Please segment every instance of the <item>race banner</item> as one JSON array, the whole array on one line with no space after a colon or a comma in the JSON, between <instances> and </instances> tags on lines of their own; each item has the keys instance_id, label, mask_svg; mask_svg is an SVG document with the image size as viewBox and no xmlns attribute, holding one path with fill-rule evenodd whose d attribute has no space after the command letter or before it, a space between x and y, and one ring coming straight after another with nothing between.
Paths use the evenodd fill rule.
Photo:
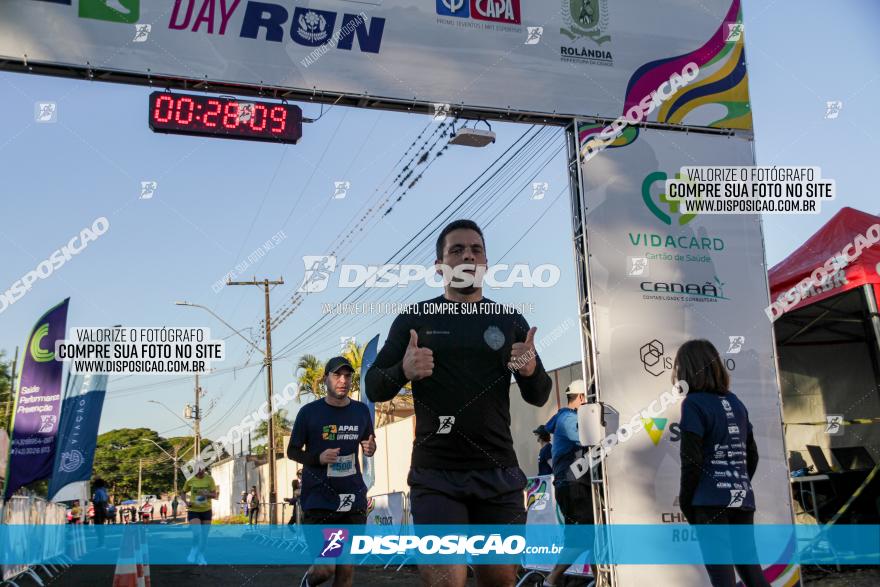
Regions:
<instances>
[{"instance_id":1,"label":"race banner","mask_svg":"<svg viewBox=\"0 0 880 587\"><path fill-rule=\"evenodd\" d=\"M405 494L401 492L373 496L368 499L367 514L367 525L388 526L394 528L400 528L404 522L404 516Z\"/></svg>"},{"instance_id":2,"label":"race banner","mask_svg":"<svg viewBox=\"0 0 880 587\"><path fill-rule=\"evenodd\" d=\"M752 214L720 215L685 213L682 206L666 197L665 180L677 177L684 165L753 165L752 142L743 138L641 129L637 138L625 146L608 148L582 165L586 232L588 241L592 338L595 342L599 401L605 404L604 474L610 524L680 524L689 533L678 503L680 475L680 396L669 394L674 356L679 346L690 339L707 339L716 346L731 376L731 389L747 407L761 459L752 482L757 506L755 524L791 524L792 510L771 324L764 313L769 297L760 216ZM699 566L622 565L615 570L620 584L704 585L706 572ZM782 563L765 567L765 576L774 585L787 585L798 576L798 566ZM721 482L733 492L741 489L743 479L729 478ZM783 562L787 553L779 550L771 554Z\"/></svg>"},{"instance_id":3,"label":"race banner","mask_svg":"<svg viewBox=\"0 0 880 587\"><path fill-rule=\"evenodd\" d=\"M56 341L64 339L69 300L69 298L49 310L38 320L27 341L14 409L5 497L10 497L17 489L32 482L51 476L59 419L63 362L55 360L54 350Z\"/></svg>"},{"instance_id":4,"label":"race banner","mask_svg":"<svg viewBox=\"0 0 880 587\"><path fill-rule=\"evenodd\" d=\"M211 87L249 87L267 96L340 94L393 102L438 120L453 118L461 107L556 116L616 118L633 109L640 110L642 98L657 90L667 98L668 107L653 110L649 119L660 123L752 130L741 0L415 0L283 2L279 0L214 2L205 0L39 1L0 2L0 67L50 68L56 71L112 72L128 80L160 84L161 77L210 83ZM676 84L661 86L670 73L692 61L700 74L686 89Z\"/></svg>"},{"instance_id":5,"label":"race banner","mask_svg":"<svg viewBox=\"0 0 880 587\"><path fill-rule=\"evenodd\" d=\"M526 528L527 536L537 527L541 528L540 532L547 532L547 526L558 526L558 530L553 535L560 543L564 542L563 533L563 517L556 500L552 474L527 478L526 499L527 515ZM584 552L578 556L576 560L564 574L571 576L592 576L588 561L590 552ZM536 555L525 555L522 564L526 569L548 572L552 569L554 565L546 561L546 557L540 557Z\"/></svg>"},{"instance_id":6,"label":"race banner","mask_svg":"<svg viewBox=\"0 0 880 587\"><path fill-rule=\"evenodd\" d=\"M74 375L61 408L61 422L48 494L49 501L53 499L59 491L69 484L87 480L91 478L99 424L104 400L106 393L108 376L104 374Z\"/></svg>"}]
</instances>

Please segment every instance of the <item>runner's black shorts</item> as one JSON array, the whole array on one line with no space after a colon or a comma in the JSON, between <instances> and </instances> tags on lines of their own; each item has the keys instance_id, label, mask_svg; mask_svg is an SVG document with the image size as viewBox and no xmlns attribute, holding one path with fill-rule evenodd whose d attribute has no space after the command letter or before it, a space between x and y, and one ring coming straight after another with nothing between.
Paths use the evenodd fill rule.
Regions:
<instances>
[{"instance_id":1,"label":"runner's black shorts","mask_svg":"<svg viewBox=\"0 0 880 587\"><path fill-rule=\"evenodd\" d=\"M565 526L564 535L564 540L566 548L578 548L585 549L589 546L587 542L588 533L583 530L577 531L576 526L594 524L592 492L590 484L578 482L566 483L554 486L556 500L564 519Z\"/></svg>"},{"instance_id":2,"label":"runner's black shorts","mask_svg":"<svg viewBox=\"0 0 880 587\"><path fill-rule=\"evenodd\" d=\"M334 510L322 509L312 509L308 510L303 510L301 522L304 525L331 526L348 525L365 525L367 520L367 516L365 511L358 511L338 512ZM321 533L306 532L306 539L311 553L316 557L320 554L321 550L324 546L324 541L319 539ZM333 563L334 559L324 559L325 564Z\"/></svg>"},{"instance_id":3,"label":"runner's black shorts","mask_svg":"<svg viewBox=\"0 0 880 587\"><path fill-rule=\"evenodd\" d=\"M460 525L465 524L526 524L526 511L524 501L524 489L527 483L526 477L519 467L512 467L477 470L445 470L414 467L409 471L410 499L414 524Z\"/></svg>"},{"instance_id":4,"label":"runner's black shorts","mask_svg":"<svg viewBox=\"0 0 880 587\"><path fill-rule=\"evenodd\" d=\"M211 510L199 512L188 510L187 513L187 522L194 519L198 519L204 522L211 522L212 518L212 512Z\"/></svg>"}]
</instances>

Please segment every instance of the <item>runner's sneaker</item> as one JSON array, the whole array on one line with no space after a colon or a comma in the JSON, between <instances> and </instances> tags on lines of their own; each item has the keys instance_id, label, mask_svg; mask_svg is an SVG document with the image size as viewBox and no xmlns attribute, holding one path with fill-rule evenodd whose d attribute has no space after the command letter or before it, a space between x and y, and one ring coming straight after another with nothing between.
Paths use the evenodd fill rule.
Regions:
<instances>
[{"instance_id":1,"label":"runner's sneaker","mask_svg":"<svg viewBox=\"0 0 880 587\"><path fill-rule=\"evenodd\" d=\"M198 565L201 566L206 566L207 564L206 559L205 559L203 554L199 553L196 560Z\"/></svg>"},{"instance_id":2,"label":"runner's sneaker","mask_svg":"<svg viewBox=\"0 0 880 587\"><path fill-rule=\"evenodd\" d=\"M195 547L192 547L186 559L189 564L194 564L195 562L196 556L196 552L197 552Z\"/></svg>"}]
</instances>

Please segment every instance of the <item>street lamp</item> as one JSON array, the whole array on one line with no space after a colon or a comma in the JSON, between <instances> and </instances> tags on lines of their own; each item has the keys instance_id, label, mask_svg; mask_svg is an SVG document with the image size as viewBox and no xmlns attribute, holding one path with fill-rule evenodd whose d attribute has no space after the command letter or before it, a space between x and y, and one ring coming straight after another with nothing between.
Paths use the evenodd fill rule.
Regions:
<instances>
[{"instance_id":1,"label":"street lamp","mask_svg":"<svg viewBox=\"0 0 880 587\"><path fill-rule=\"evenodd\" d=\"M176 301L174 305L201 308L209 313L225 325L249 344L253 348L265 356L266 352L253 343L250 339L241 334L241 329L237 330L231 325L209 308L200 304L195 304L185 301Z\"/></svg>"},{"instance_id":2,"label":"street lamp","mask_svg":"<svg viewBox=\"0 0 880 587\"><path fill-rule=\"evenodd\" d=\"M277 491L276 455L274 421L274 412L272 404L273 388L273 361L271 339L270 285L280 285L284 283L283 279L276 281L264 280L260 282L255 279L251 282L235 282L228 280L226 285L260 285L264 288L265 310L265 330L266 350L262 349L210 309L205 306L184 301L174 302L178 305L202 308L216 318L248 343L250 347L260 352L264 358L264 364L267 374L267 400L269 416L268 422L269 466L269 496L270 508L269 512L270 524L275 524L277 515L276 509Z\"/></svg>"},{"instance_id":3,"label":"street lamp","mask_svg":"<svg viewBox=\"0 0 880 587\"><path fill-rule=\"evenodd\" d=\"M179 460L178 455L179 448L176 444L174 447L174 453L173 455L169 453L160 445L151 439L147 438L143 438L140 440L150 442L158 448L170 458L171 458L174 466L173 487L173 493L176 497L178 493L177 474Z\"/></svg>"},{"instance_id":4,"label":"street lamp","mask_svg":"<svg viewBox=\"0 0 880 587\"><path fill-rule=\"evenodd\" d=\"M163 403L156 400L148 400L147 399L148 403L153 403L161 406L171 413L188 427L192 429L192 425L182 418L167 406ZM143 440L148 440L147 438Z\"/></svg>"}]
</instances>

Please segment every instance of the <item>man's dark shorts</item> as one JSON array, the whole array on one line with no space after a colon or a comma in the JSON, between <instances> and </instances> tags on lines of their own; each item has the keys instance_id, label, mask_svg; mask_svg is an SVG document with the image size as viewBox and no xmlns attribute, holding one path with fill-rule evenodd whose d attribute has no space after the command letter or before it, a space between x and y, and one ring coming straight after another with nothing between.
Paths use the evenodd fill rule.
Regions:
<instances>
[{"instance_id":1,"label":"man's dark shorts","mask_svg":"<svg viewBox=\"0 0 880 587\"><path fill-rule=\"evenodd\" d=\"M579 525L594 524L592 491L589 483L574 482L561 484L554 487L556 500L564 519L565 527L565 547L570 548L580 548L584 549L588 547L586 539L588 535L584 530L579 531L574 528Z\"/></svg>"},{"instance_id":2,"label":"man's dark shorts","mask_svg":"<svg viewBox=\"0 0 880 587\"><path fill-rule=\"evenodd\" d=\"M362 511L358 511L338 512L333 510L317 509L303 510L301 522L304 525L333 526L346 525L365 525L367 520L366 512ZM311 532L306 532L306 538L310 552L313 556L318 557L324 547L324 540L319 540L320 532L316 535ZM335 558L329 558L322 561L326 564L331 564L335 562Z\"/></svg>"},{"instance_id":3,"label":"man's dark shorts","mask_svg":"<svg viewBox=\"0 0 880 587\"><path fill-rule=\"evenodd\" d=\"M526 524L526 514L523 491L528 481L519 467L513 467L465 471L432 469L413 467L409 472L410 500L414 524Z\"/></svg>"},{"instance_id":4,"label":"man's dark shorts","mask_svg":"<svg viewBox=\"0 0 880 587\"><path fill-rule=\"evenodd\" d=\"M304 510L302 514L302 523L309 525L324 525L328 526L345 525L365 525L367 520L366 512L360 511L354 511L340 512L332 510L318 509L313 509L309 510Z\"/></svg>"}]
</instances>

